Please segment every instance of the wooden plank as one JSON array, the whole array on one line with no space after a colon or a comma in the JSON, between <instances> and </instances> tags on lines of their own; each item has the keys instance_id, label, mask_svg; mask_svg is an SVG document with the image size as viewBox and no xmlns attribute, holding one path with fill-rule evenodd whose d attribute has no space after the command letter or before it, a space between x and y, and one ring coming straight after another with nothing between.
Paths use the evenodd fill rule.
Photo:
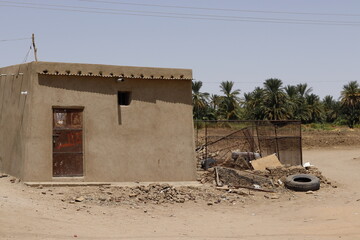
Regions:
<instances>
[{"instance_id":1,"label":"wooden plank","mask_svg":"<svg viewBox=\"0 0 360 240\"><path fill-rule=\"evenodd\" d=\"M215 169L215 176L216 186L219 186L217 187L222 186L222 184L219 178L218 170L216 166Z\"/></svg>"},{"instance_id":2,"label":"wooden plank","mask_svg":"<svg viewBox=\"0 0 360 240\"><path fill-rule=\"evenodd\" d=\"M256 188L246 186L238 185L233 187L236 189L241 188L243 188L251 190L265 192L274 193L277 191L273 190L266 189Z\"/></svg>"}]
</instances>

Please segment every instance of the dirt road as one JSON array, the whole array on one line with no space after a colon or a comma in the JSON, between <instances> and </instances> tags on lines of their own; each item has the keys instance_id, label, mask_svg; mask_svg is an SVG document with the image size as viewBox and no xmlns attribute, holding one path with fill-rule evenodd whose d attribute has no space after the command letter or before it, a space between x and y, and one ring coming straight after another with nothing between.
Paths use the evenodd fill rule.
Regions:
<instances>
[{"instance_id":1,"label":"dirt road","mask_svg":"<svg viewBox=\"0 0 360 240\"><path fill-rule=\"evenodd\" d=\"M281 195L279 199L265 199L263 193L256 193L247 198L245 202L231 206L221 204L209 206L203 202L178 204L133 206L88 206L81 203L72 204L60 201L61 192L56 193L44 188L42 190L26 187L20 183L10 183L8 178L0 178L0 239L152 239L223 239L286 240L314 239L318 240L341 239L360 239L360 149L304 150L304 161L309 161L320 168L329 179L337 182L338 188L324 188L314 194L298 193Z\"/></svg>"}]
</instances>

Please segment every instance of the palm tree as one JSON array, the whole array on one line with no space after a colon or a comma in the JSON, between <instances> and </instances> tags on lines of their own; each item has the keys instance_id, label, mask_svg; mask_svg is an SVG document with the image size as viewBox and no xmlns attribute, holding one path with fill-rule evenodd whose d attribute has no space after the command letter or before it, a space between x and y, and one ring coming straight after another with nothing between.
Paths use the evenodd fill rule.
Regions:
<instances>
[{"instance_id":1,"label":"palm tree","mask_svg":"<svg viewBox=\"0 0 360 240\"><path fill-rule=\"evenodd\" d=\"M344 105L349 106L355 106L359 103L359 99L360 93L359 84L356 82L358 81L352 81L345 85L343 86L343 90L341 93L341 100Z\"/></svg>"},{"instance_id":2,"label":"palm tree","mask_svg":"<svg viewBox=\"0 0 360 240\"><path fill-rule=\"evenodd\" d=\"M323 107L320 100L319 96L315 94L308 94L310 95L306 95L306 101L309 113L310 113L310 122L318 122L322 120L323 112Z\"/></svg>"},{"instance_id":3,"label":"palm tree","mask_svg":"<svg viewBox=\"0 0 360 240\"><path fill-rule=\"evenodd\" d=\"M206 119L209 120L216 120L218 117L219 106L221 102L221 98L219 95L215 94L211 94L211 96L209 97L207 110L206 115Z\"/></svg>"},{"instance_id":4,"label":"palm tree","mask_svg":"<svg viewBox=\"0 0 360 240\"><path fill-rule=\"evenodd\" d=\"M322 102L324 109L325 118L326 122L332 123L339 117L340 109L340 105L338 101L334 100L332 96L328 95L326 96L325 96Z\"/></svg>"},{"instance_id":5,"label":"palm tree","mask_svg":"<svg viewBox=\"0 0 360 240\"><path fill-rule=\"evenodd\" d=\"M298 91L300 95L300 97L304 98L312 92L312 88L310 87L309 89L307 83L302 83L304 84L299 84L296 86Z\"/></svg>"},{"instance_id":6,"label":"palm tree","mask_svg":"<svg viewBox=\"0 0 360 240\"><path fill-rule=\"evenodd\" d=\"M288 104L288 97L285 92L282 86L282 82L280 79L273 78L267 79L264 83L264 107L263 111L266 119L271 120L282 120L291 118L291 110Z\"/></svg>"},{"instance_id":7,"label":"palm tree","mask_svg":"<svg viewBox=\"0 0 360 240\"><path fill-rule=\"evenodd\" d=\"M299 107L301 104L302 103L298 89L298 87L293 85L287 85L284 89L288 97L288 99L289 109L291 110L291 114L292 118L297 119L297 114Z\"/></svg>"},{"instance_id":8,"label":"palm tree","mask_svg":"<svg viewBox=\"0 0 360 240\"><path fill-rule=\"evenodd\" d=\"M219 106L221 102L221 97L219 95L215 94L211 94L209 103L210 107L211 108L216 111L219 109Z\"/></svg>"},{"instance_id":9,"label":"palm tree","mask_svg":"<svg viewBox=\"0 0 360 240\"><path fill-rule=\"evenodd\" d=\"M290 100L296 101L296 99L297 99L299 95L298 96L299 92L297 86L291 85L287 85L284 89Z\"/></svg>"},{"instance_id":10,"label":"palm tree","mask_svg":"<svg viewBox=\"0 0 360 240\"><path fill-rule=\"evenodd\" d=\"M308 122L310 121L311 117L311 110L310 110L306 100L306 97L312 92L312 88L309 88L307 84L305 83L301 84L297 84L296 87L298 94L298 98L296 103L296 107L294 111L294 119L301 120L303 123Z\"/></svg>"},{"instance_id":11,"label":"palm tree","mask_svg":"<svg viewBox=\"0 0 360 240\"><path fill-rule=\"evenodd\" d=\"M244 98L245 118L251 120L261 120L265 117L263 112L264 98L264 91L261 87L256 87L254 91L249 93L244 93Z\"/></svg>"},{"instance_id":12,"label":"palm tree","mask_svg":"<svg viewBox=\"0 0 360 240\"><path fill-rule=\"evenodd\" d=\"M347 123L350 128L353 128L355 124L359 122L360 104L360 92L359 85L356 81L352 81L345 85L343 86L343 90L341 93L341 104L342 111L345 116Z\"/></svg>"},{"instance_id":13,"label":"palm tree","mask_svg":"<svg viewBox=\"0 0 360 240\"><path fill-rule=\"evenodd\" d=\"M193 115L195 119L202 119L205 117L207 109L207 102L209 94L205 92L204 93L200 92L200 90L202 86L202 82L200 81L193 81L192 84L192 95L193 111Z\"/></svg>"},{"instance_id":14,"label":"palm tree","mask_svg":"<svg viewBox=\"0 0 360 240\"><path fill-rule=\"evenodd\" d=\"M231 120L238 119L238 114L240 99L238 96L240 94L240 90L238 89L233 90L234 82L230 81L225 81L221 82L220 87L221 92L223 92L224 96L221 96L221 98L219 106L219 110L220 114L223 118L227 120Z\"/></svg>"}]
</instances>

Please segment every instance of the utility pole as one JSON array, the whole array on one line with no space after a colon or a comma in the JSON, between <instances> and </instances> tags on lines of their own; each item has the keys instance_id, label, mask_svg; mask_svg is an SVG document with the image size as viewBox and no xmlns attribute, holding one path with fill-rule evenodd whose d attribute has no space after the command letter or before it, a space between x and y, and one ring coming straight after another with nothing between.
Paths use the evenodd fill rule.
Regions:
<instances>
[{"instance_id":1,"label":"utility pole","mask_svg":"<svg viewBox=\"0 0 360 240\"><path fill-rule=\"evenodd\" d=\"M34 53L35 61L37 62L38 61L37 54L37 49L35 43L35 37L33 32L32 37L32 42Z\"/></svg>"}]
</instances>

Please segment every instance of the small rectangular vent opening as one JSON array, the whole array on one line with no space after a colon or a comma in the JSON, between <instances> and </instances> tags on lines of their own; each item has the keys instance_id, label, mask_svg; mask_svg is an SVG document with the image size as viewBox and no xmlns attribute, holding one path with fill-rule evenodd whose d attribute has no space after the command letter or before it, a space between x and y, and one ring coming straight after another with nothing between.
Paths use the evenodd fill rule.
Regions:
<instances>
[{"instance_id":1,"label":"small rectangular vent opening","mask_svg":"<svg viewBox=\"0 0 360 240\"><path fill-rule=\"evenodd\" d=\"M118 92L118 105L126 106L130 105L131 101L131 92Z\"/></svg>"}]
</instances>

